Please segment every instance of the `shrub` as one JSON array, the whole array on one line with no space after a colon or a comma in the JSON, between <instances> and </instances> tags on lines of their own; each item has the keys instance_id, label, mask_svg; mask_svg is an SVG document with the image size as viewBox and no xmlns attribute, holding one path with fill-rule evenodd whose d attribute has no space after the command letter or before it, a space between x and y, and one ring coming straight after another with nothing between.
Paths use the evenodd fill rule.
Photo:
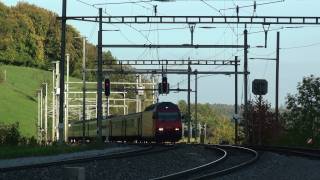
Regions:
<instances>
[{"instance_id":1,"label":"shrub","mask_svg":"<svg viewBox=\"0 0 320 180\"><path fill-rule=\"evenodd\" d=\"M21 137L20 133L18 129L19 129L19 123L15 123L15 124L10 125L8 129L8 131L4 140L4 143L8 145L18 145Z\"/></svg>"},{"instance_id":2,"label":"shrub","mask_svg":"<svg viewBox=\"0 0 320 180\"><path fill-rule=\"evenodd\" d=\"M19 123L11 124L8 125L3 123L0 123L0 145L17 146L17 145L22 146L37 146L39 145L36 138L34 136L30 137L26 137L22 136L21 135L19 131Z\"/></svg>"},{"instance_id":3,"label":"shrub","mask_svg":"<svg viewBox=\"0 0 320 180\"><path fill-rule=\"evenodd\" d=\"M6 125L2 123L1 125L0 123L0 144L11 145L18 145L21 139L21 137L20 133L18 129L19 129L19 123L12 124L10 125Z\"/></svg>"},{"instance_id":4,"label":"shrub","mask_svg":"<svg viewBox=\"0 0 320 180\"><path fill-rule=\"evenodd\" d=\"M38 144L36 139L33 135L32 137L28 139L28 145L33 146L37 146Z\"/></svg>"},{"instance_id":5,"label":"shrub","mask_svg":"<svg viewBox=\"0 0 320 180\"><path fill-rule=\"evenodd\" d=\"M4 73L1 69L0 71L0 83L3 83L4 81Z\"/></svg>"},{"instance_id":6,"label":"shrub","mask_svg":"<svg viewBox=\"0 0 320 180\"><path fill-rule=\"evenodd\" d=\"M21 137L19 141L19 145L25 146L28 145L28 138L24 137Z\"/></svg>"},{"instance_id":7,"label":"shrub","mask_svg":"<svg viewBox=\"0 0 320 180\"><path fill-rule=\"evenodd\" d=\"M6 128L4 124L2 123L0 123L0 144L4 144L4 140L6 136Z\"/></svg>"},{"instance_id":8,"label":"shrub","mask_svg":"<svg viewBox=\"0 0 320 180\"><path fill-rule=\"evenodd\" d=\"M265 145L270 144L275 144L282 135L283 127L280 121L275 119L275 113L271 109L271 105L265 100L261 99L261 102L257 96L256 99L248 102L247 111L244 111L243 114L244 120L240 122L243 127L243 132L246 137L245 143L252 144L260 144L260 143Z\"/></svg>"}]
</instances>

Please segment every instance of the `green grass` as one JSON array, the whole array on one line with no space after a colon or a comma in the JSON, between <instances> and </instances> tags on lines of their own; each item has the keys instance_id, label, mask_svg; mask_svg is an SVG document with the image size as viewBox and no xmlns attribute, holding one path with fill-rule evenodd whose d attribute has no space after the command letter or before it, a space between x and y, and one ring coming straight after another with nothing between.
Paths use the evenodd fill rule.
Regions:
<instances>
[{"instance_id":1,"label":"green grass","mask_svg":"<svg viewBox=\"0 0 320 180\"><path fill-rule=\"evenodd\" d=\"M36 136L36 127L38 116L38 104L37 93L40 88L42 83L47 82L48 84L48 103L51 107L52 91L52 72L33 68L17 66L5 65L0 65L0 73L6 71L6 81L0 83L0 122L8 124L19 122L20 127L19 130L22 135L28 137L32 136ZM70 78L70 80L75 81L80 81L74 78ZM49 130L50 128L50 119L48 119L49 123Z\"/></svg>"},{"instance_id":2,"label":"green grass","mask_svg":"<svg viewBox=\"0 0 320 180\"><path fill-rule=\"evenodd\" d=\"M51 76L52 78L51 72L32 68L11 66L0 66L0 70L3 72L6 71L6 81L0 83L0 122L6 123L10 123L19 122L21 135L30 137L36 135L37 109L37 91L41 86L42 82L48 82L50 88L52 83Z\"/></svg>"},{"instance_id":3,"label":"green grass","mask_svg":"<svg viewBox=\"0 0 320 180\"><path fill-rule=\"evenodd\" d=\"M11 124L17 122L19 123L19 130L22 136L29 137L33 136L37 137L37 130L36 126L38 119L38 102L37 93L41 87L41 83L48 82L48 110L51 111L52 97L52 71L46 71L34 68L18 66L6 65L0 65L0 73L6 72L6 81L0 83L0 123ZM82 83L78 84L70 84L70 91L82 91ZM51 115L49 112L48 122L48 126L49 136L51 135ZM78 120L78 114L71 114L70 112L69 117L71 121L73 119ZM94 88L96 88L96 84L88 84L87 88L92 89L89 91L95 91ZM83 96L80 94L70 94L68 98L73 98L75 97L80 98ZM86 98L95 98L95 94L88 94ZM77 81L82 81L78 79L70 77L70 81L74 82ZM70 105L76 103L69 101ZM82 100L80 99L77 104L81 103ZM112 97L117 97L121 95L115 95Z\"/></svg>"}]
</instances>

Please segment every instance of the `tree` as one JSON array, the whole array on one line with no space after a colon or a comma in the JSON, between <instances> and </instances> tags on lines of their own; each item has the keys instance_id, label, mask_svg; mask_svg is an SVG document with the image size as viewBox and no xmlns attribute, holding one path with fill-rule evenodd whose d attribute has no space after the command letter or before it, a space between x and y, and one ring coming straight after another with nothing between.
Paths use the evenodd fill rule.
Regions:
<instances>
[{"instance_id":1,"label":"tree","mask_svg":"<svg viewBox=\"0 0 320 180\"><path fill-rule=\"evenodd\" d=\"M298 93L293 95L289 94L286 99L287 111L281 116L284 120L286 129L288 130L288 134L294 137L291 142L297 144L306 144L307 141L311 139L318 144L320 140L320 105L320 78L313 75L303 78L302 82L299 82L297 87Z\"/></svg>"},{"instance_id":2,"label":"tree","mask_svg":"<svg viewBox=\"0 0 320 180\"><path fill-rule=\"evenodd\" d=\"M8 125L6 125L2 123L0 123L0 144L11 145L18 145L19 142L21 137L20 133L18 129L19 129L19 123L12 124Z\"/></svg>"},{"instance_id":3,"label":"tree","mask_svg":"<svg viewBox=\"0 0 320 180\"><path fill-rule=\"evenodd\" d=\"M198 121L202 124L206 124L207 126L207 141L211 143L218 143L221 141L226 141L232 143L234 139L234 125L231 121L229 117L227 115L229 114L225 113L229 110L220 111L224 108L221 108L217 109L216 106L208 103L204 104L199 103L198 106ZM186 117L187 113L187 103L183 100L182 100L177 103L182 114ZM191 103L191 116L192 122L194 122L195 116L195 105Z\"/></svg>"},{"instance_id":4,"label":"tree","mask_svg":"<svg viewBox=\"0 0 320 180\"><path fill-rule=\"evenodd\" d=\"M3 71L4 70L0 69L0 84L4 82L4 76L5 76ZM0 67L1 67L1 66L0 65Z\"/></svg>"},{"instance_id":5,"label":"tree","mask_svg":"<svg viewBox=\"0 0 320 180\"><path fill-rule=\"evenodd\" d=\"M272 144L276 142L279 138L281 134L282 127L280 122L276 121L275 114L271 109L271 105L265 100L261 99L257 96L254 100L248 102L247 110L243 112L244 120L240 122L240 125L243 126L243 133L246 137L246 143L253 144Z\"/></svg>"}]
</instances>

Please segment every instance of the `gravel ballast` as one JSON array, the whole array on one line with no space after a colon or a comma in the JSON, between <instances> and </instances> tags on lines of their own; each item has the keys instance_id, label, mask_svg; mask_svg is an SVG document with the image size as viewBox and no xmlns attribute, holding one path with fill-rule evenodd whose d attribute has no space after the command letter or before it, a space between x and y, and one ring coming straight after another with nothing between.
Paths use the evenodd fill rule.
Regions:
<instances>
[{"instance_id":1,"label":"gravel ballast","mask_svg":"<svg viewBox=\"0 0 320 180\"><path fill-rule=\"evenodd\" d=\"M68 167L84 167L85 169L87 180L100 180L110 179L114 180L121 179L149 179L192 168L209 162L215 160L222 155L214 151L198 146L192 146L180 145L179 147L174 149L156 153L124 158L108 159L72 165L68 165ZM52 167L31 169L2 173L0 175L0 179L9 179L11 180L24 178L24 180L33 179L52 180L50 179L63 180L64 169L63 167L53 166Z\"/></svg>"},{"instance_id":2,"label":"gravel ballast","mask_svg":"<svg viewBox=\"0 0 320 180\"><path fill-rule=\"evenodd\" d=\"M85 163L70 165L65 166L68 167L85 167L86 180L100 180L110 179L114 180L123 179L148 179L162 176L191 168L208 163L220 157L222 155L213 150L206 149L200 146L183 145L179 145L178 148L156 153L154 154L150 153L138 156L130 157L126 157L93 161ZM303 179L320 180L320 173L319 169L320 165L320 160L315 160L302 157L281 155L276 153L264 152L261 155L258 161L249 166L232 173L232 174L214 178L215 179L221 179L225 180L230 179L257 179L262 180L285 179ZM64 176L64 166L51 166L53 167L31 169L0 173L0 179L3 180L27 180L31 179L52 180L63 180Z\"/></svg>"},{"instance_id":3,"label":"gravel ballast","mask_svg":"<svg viewBox=\"0 0 320 180\"><path fill-rule=\"evenodd\" d=\"M258 161L251 165L242 169L231 174L220 177L215 179L227 180L235 179L258 180L256 179L263 180L280 180L278 179L285 180L320 180L320 160L306 158L302 157L281 155L276 153L265 152L261 154L261 155Z\"/></svg>"},{"instance_id":4,"label":"gravel ballast","mask_svg":"<svg viewBox=\"0 0 320 180\"><path fill-rule=\"evenodd\" d=\"M105 149L97 150L90 150L79 152L70 153L46 156L32 157L27 157L11 159L4 159L0 160L0 169L3 168L7 168L19 166L31 165L35 165L45 163L50 163L60 161L64 161L82 158L90 158L90 157L106 155L116 153L122 152L126 152L132 150L138 149L141 147L135 146L130 146L115 144L108 144Z\"/></svg>"}]
</instances>

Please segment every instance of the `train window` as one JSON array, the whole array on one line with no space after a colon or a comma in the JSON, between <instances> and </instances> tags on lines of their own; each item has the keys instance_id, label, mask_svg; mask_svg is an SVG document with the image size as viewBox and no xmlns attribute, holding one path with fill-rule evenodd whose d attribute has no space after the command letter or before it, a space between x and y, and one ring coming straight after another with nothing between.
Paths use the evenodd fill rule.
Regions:
<instances>
[{"instance_id":1,"label":"train window","mask_svg":"<svg viewBox=\"0 0 320 180\"><path fill-rule=\"evenodd\" d=\"M180 119L180 116L178 112L159 112L158 115L158 120L161 121L176 121Z\"/></svg>"}]
</instances>

